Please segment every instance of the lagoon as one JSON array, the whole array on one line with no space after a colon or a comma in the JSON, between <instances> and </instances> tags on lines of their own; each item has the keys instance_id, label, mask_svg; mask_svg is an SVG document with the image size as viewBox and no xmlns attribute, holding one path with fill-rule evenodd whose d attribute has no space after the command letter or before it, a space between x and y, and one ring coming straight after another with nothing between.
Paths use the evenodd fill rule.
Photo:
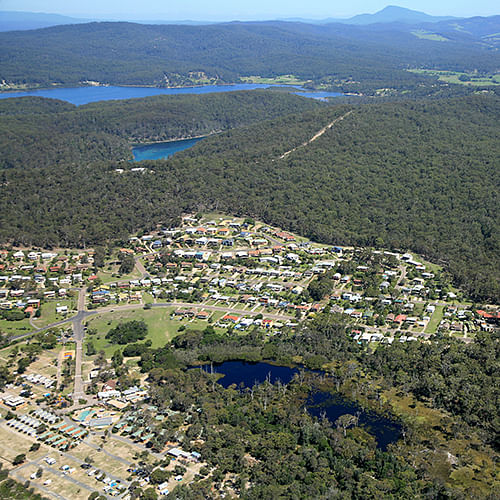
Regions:
<instances>
[{"instance_id":1,"label":"lagoon","mask_svg":"<svg viewBox=\"0 0 500 500\"><path fill-rule=\"evenodd\" d=\"M211 85L195 87L173 88L140 87L104 86L89 86L83 87L39 89L35 90L14 92L4 92L0 93L0 99L28 96L36 96L62 100L77 105L81 105L93 102L111 100L117 100L137 98L141 98L158 95L173 95L204 94L237 91L245 91L259 89L265 89L273 87L273 85L265 84L233 84L229 85ZM334 92L308 92L303 93L301 92L295 92L306 97L322 99L328 97L337 97L342 95ZM291 90L298 91L305 90L297 86L290 86Z\"/></svg>"},{"instance_id":2,"label":"lagoon","mask_svg":"<svg viewBox=\"0 0 500 500\"><path fill-rule=\"evenodd\" d=\"M319 417L324 414L332 424L343 414L359 415L359 426L363 427L366 431L375 437L379 450L386 451L389 444L394 443L400 438L402 428L399 423L361 407L355 402L347 399L339 394L331 394L327 392L315 391L309 395L304 407L313 415ZM226 388L233 384L243 388L249 388L256 384L260 384L267 379L272 383L279 381L287 385L300 370L296 368L272 365L264 362L253 363L238 361L228 361L213 366L213 371L225 375L217 381ZM208 364L200 367L206 371L212 370ZM323 373L319 371L303 370L315 373Z\"/></svg>"},{"instance_id":3,"label":"lagoon","mask_svg":"<svg viewBox=\"0 0 500 500\"><path fill-rule=\"evenodd\" d=\"M132 149L132 152L134 157L134 161L165 159L180 151L190 148L203 138L195 138L182 140L163 142L145 145L137 146Z\"/></svg>"}]
</instances>

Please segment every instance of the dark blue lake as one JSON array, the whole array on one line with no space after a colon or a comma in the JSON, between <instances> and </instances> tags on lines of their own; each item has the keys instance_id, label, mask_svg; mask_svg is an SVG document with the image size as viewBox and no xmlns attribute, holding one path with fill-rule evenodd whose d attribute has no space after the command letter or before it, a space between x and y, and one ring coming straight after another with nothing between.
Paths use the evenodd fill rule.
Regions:
<instances>
[{"instance_id":1,"label":"dark blue lake","mask_svg":"<svg viewBox=\"0 0 500 500\"><path fill-rule=\"evenodd\" d=\"M164 142L134 147L132 151L134 157L134 161L165 159L180 151L190 148L203 138L194 138L192 139Z\"/></svg>"},{"instance_id":2,"label":"dark blue lake","mask_svg":"<svg viewBox=\"0 0 500 500\"><path fill-rule=\"evenodd\" d=\"M402 428L400 424L392 420L361 408L358 404L345 398L338 394L334 395L326 392L314 392L308 398L305 405L310 414L319 417L324 414L332 424L343 414L359 415L359 425L375 437L379 449L385 451L388 445L397 441L400 437ZM214 372L225 375L217 381L226 388L233 384L247 388L263 382L268 379L272 384L280 380L283 384L289 383L295 374L299 373L299 369L272 365L264 362L252 363L237 361L229 361L212 367ZM206 371L211 369L210 364L200 367ZM322 373L317 370L312 373Z\"/></svg>"},{"instance_id":3,"label":"dark blue lake","mask_svg":"<svg viewBox=\"0 0 500 500\"><path fill-rule=\"evenodd\" d=\"M149 97L147 96L164 95L203 94L247 90L263 89L272 87L272 85L264 84L235 84L231 85L210 85L197 87L175 88L135 87L107 86L41 89L28 91L0 93L0 99L15 97L30 96L37 96L63 100L76 105L81 105L93 102L107 100L116 100ZM319 94L329 94L332 98L341 94L330 93L318 92L318 97L326 97ZM314 97L315 92L307 92L306 97ZM290 86L292 89L301 90L301 87L295 86Z\"/></svg>"}]
</instances>

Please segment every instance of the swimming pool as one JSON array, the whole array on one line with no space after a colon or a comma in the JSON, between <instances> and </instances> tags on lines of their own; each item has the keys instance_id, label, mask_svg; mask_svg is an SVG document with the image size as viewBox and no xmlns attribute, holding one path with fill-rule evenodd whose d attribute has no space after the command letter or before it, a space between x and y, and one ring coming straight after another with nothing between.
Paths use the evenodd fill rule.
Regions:
<instances>
[{"instance_id":1,"label":"swimming pool","mask_svg":"<svg viewBox=\"0 0 500 500\"><path fill-rule=\"evenodd\" d=\"M95 410L86 410L82 412L81 412L79 416L78 417L78 421L82 422L85 421L88 416L94 414L95 412Z\"/></svg>"}]
</instances>

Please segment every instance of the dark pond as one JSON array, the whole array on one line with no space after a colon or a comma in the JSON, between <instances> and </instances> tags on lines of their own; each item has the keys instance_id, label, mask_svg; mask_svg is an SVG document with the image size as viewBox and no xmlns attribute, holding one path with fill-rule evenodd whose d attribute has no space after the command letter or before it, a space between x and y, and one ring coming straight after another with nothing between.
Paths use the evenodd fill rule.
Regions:
<instances>
[{"instance_id":1,"label":"dark pond","mask_svg":"<svg viewBox=\"0 0 500 500\"><path fill-rule=\"evenodd\" d=\"M164 142L134 147L132 151L134 157L134 161L152 160L168 158L177 152L187 149L193 146L203 138L194 138L192 139Z\"/></svg>"},{"instance_id":2,"label":"dark pond","mask_svg":"<svg viewBox=\"0 0 500 500\"><path fill-rule=\"evenodd\" d=\"M333 423L343 414L359 415L359 425L375 437L379 449L385 451L388 445L397 441L401 433L401 424L361 408L358 404L339 395L335 395L325 392L315 392L310 395L305 405L311 414L319 417L323 414ZM289 383L295 374L299 373L299 369L272 365L264 362L252 363L237 361L230 361L213 366L213 371L224 375L218 382L226 388L233 384L247 388L263 382L267 379L272 383L279 381L285 384ZM209 364L200 367L206 371L212 369ZM322 373L317 370L313 373Z\"/></svg>"}]
</instances>

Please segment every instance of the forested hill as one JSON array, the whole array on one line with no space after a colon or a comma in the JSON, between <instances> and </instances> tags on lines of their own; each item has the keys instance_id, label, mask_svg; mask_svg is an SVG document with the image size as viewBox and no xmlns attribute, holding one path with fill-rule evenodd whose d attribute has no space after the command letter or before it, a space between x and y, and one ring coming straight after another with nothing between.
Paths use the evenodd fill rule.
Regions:
<instances>
[{"instance_id":1,"label":"forested hill","mask_svg":"<svg viewBox=\"0 0 500 500\"><path fill-rule=\"evenodd\" d=\"M0 100L0 168L37 167L103 160L132 159L130 143L154 142L202 136L283 115L317 109L325 105L316 101L291 94L271 91L251 91L201 95L169 96L158 96L139 99L100 102L78 107L58 100L30 97Z\"/></svg>"},{"instance_id":2,"label":"forested hill","mask_svg":"<svg viewBox=\"0 0 500 500\"><path fill-rule=\"evenodd\" d=\"M244 76L260 75L268 77L291 74L318 83L325 81L345 91L373 91L384 87L414 88L420 83L431 80L405 71L410 67L426 67L431 69L497 71L499 64L499 55L487 40L457 31L450 35L446 43L416 36L406 28L386 24L384 28L331 24L323 26L277 22L231 23L205 26L145 25L129 23L93 23L46 28L38 30L0 33L0 79L12 84L45 85L54 83L72 85L87 81L117 84L185 85L208 79L219 82L233 82Z\"/></svg>"},{"instance_id":3,"label":"forested hill","mask_svg":"<svg viewBox=\"0 0 500 500\"><path fill-rule=\"evenodd\" d=\"M498 175L500 164L500 98L493 96L476 96L462 99L421 103L371 105L353 108L351 113L315 141L280 159L282 153L303 142L303 138L293 136L304 129L295 119L287 118L250 128L237 130L201 144L196 152L186 152L191 158L169 162L168 175L181 178L187 172L185 195L193 206L201 200L208 206L242 214L249 214L321 241L413 249L433 260L442 262L451 270L458 282L476 297L500 298L500 181ZM350 110L346 107L333 107L313 113L317 129ZM200 186L192 180L204 178Z\"/></svg>"},{"instance_id":4,"label":"forested hill","mask_svg":"<svg viewBox=\"0 0 500 500\"><path fill-rule=\"evenodd\" d=\"M324 242L412 249L444 264L461 284L478 300L499 299L500 257L500 182L498 176L500 152L500 98L492 94L465 98L416 103L329 106L277 118L210 137L169 160L145 163L154 173L115 173L115 167L128 168L127 163L103 162L90 165L4 169L0 174L0 237L2 241L43 245L79 245L101 243L113 238L124 238L137 229L154 227L157 222L167 222L184 211L214 209L253 216ZM321 129L344 115L344 117L314 141L300 148ZM279 158L297 146L287 157Z\"/></svg>"}]
</instances>

